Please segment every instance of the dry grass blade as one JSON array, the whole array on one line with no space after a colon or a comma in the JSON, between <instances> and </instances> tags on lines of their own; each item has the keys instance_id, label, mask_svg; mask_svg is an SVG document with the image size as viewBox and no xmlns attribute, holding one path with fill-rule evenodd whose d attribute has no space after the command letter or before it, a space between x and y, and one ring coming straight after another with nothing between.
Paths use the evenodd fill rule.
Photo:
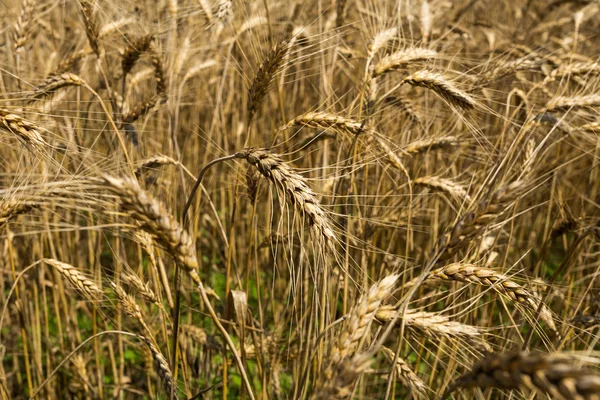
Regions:
<instances>
[{"instance_id":1,"label":"dry grass blade","mask_svg":"<svg viewBox=\"0 0 600 400\"><path fill-rule=\"evenodd\" d=\"M52 266L82 294L91 299L99 299L102 295L102 291L93 281L88 278L72 265L53 259L44 259L43 262Z\"/></svg>"},{"instance_id":2,"label":"dry grass blade","mask_svg":"<svg viewBox=\"0 0 600 400\"><path fill-rule=\"evenodd\" d=\"M320 238L321 236L327 245L332 246L336 239L330 221L311 188L306 184L306 179L293 170L294 169L285 163L279 155L273 154L263 149L252 149L250 148L238 153L238 157L244 159L256 168L264 176L277 186L276 187L284 192L287 200L300 211L308 221L310 226Z\"/></svg>"},{"instance_id":3,"label":"dry grass blade","mask_svg":"<svg viewBox=\"0 0 600 400\"><path fill-rule=\"evenodd\" d=\"M187 231L183 229L162 203L152 197L152 195L141 188L134 178L118 178L106 175L104 179L108 189L118 196L122 209L131 213L132 217L140 223L142 228L147 232L160 244L165 247L187 272L196 284L201 283L197 272L198 264L195 247L191 237Z\"/></svg>"},{"instance_id":4,"label":"dry grass blade","mask_svg":"<svg viewBox=\"0 0 600 400\"><path fill-rule=\"evenodd\" d=\"M403 79L402 83L407 83L412 86L417 86L424 87L433 91L449 103L465 110L472 109L475 107L476 103L474 99L466 93L458 88L451 82L445 78L440 74L426 70L420 70Z\"/></svg>"},{"instance_id":5,"label":"dry grass blade","mask_svg":"<svg viewBox=\"0 0 600 400\"><path fill-rule=\"evenodd\" d=\"M437 57L438 53L434 50L423 48L413 47L396 52L386 56L381 59L374 65L372 77L376 77L384 75L389 72L401 69L409 63L420 61L430 60Z\"/></svg>"},{"instance_id":6,"label":"dry grass blade","mask_svg":"<svg viewBox=\"0 0 600 400\"><path fill-rule=\"evenodd\" d=\"M499 353L491 354L476 363L471 371L456 380L444 394L443 398L447 398L452 392L460 388L470 388L475 387L511 390L527 387L555 399L575 400L586 399L597 399L600 392L600 373L578 367L575 360L560 354L532 354L525 352L515 352L513 353Z\"/></svg>"},{"instance_id":7,"label":"dry grass blade","mask_svg":"<svg viewBox=\"0 0 600 400\"><path fill-rule=\"evenodd\" d=\"M267 56L258 70L249 89L247 105L248 117L248 122L252 121L258 109L266 96L271 85L278 72L283 68L285 60L289 50L289 41L285 40L278 43Z\"/></svg>"},{"instance_id":8,"label":"dry grass blade","mask_svg":"<svg viewBox=\"0 0 600 400\"><path fill-rule=\"evenodd\" d=\"M405 385L412 391L419 396L425 397L428 390L427 385L423 382L403 359L395 354L392 350L386 347L382 347L381 350L389 361L393 363L395 358L396 361L394 366L396 370L396 375L402 382Z\"/></svg>"}]
</instances>

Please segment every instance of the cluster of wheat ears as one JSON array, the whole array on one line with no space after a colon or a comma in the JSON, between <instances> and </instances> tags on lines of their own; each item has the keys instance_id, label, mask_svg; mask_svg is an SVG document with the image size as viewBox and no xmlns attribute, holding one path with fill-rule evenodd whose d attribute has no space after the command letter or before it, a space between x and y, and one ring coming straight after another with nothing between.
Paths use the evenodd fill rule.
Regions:
<instances>
[{"instance_id":1,"label":"cluster of wheat ears","mask_svg":"<svg viewBox=\"0 0 600 400\"><path fill-rule=\"evenodd\" d=\"M0 399L344 399L600 399L600 360L597 349L600 329L600 93L600 0L171 0L110 2L102 0L9 0L0 2L0 350Z\"/></svg>"}]
</instances>

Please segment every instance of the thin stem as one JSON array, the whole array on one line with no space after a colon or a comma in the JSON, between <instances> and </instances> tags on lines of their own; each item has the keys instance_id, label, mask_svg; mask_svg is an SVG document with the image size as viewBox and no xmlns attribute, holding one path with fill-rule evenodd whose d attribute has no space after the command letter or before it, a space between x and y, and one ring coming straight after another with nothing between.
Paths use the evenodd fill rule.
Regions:
<instances>
[{"instance_id":1,"label":"thin stem","mask_svg":"<svg viewBox=\"0 0 600 400\"><path fill-rule=\"evenodd\" d=\"M116 330L110 330L106 331L100 332L90 337L85 340L80 344L59 363L59 364L38 387L31 396L30 400L34 399L41 390L50 380L58 371L70 358L77 353L77 351L90 341L102 335L107 334L120 334L139 338L139 335L124 331Z\"/></svg>"}]
</instances>

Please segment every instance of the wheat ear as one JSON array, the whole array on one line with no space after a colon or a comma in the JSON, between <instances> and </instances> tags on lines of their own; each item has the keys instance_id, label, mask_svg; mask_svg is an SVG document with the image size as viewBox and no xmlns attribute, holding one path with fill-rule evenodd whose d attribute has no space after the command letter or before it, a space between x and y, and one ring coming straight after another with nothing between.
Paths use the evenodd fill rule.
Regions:
<instances>
[{"instance_id":1,"label":"wheat ear","mask_svg":"<svg viewBox=\"0 0 600 400\"><path fill-rule=\"evenodd\" d=\"M44 259L43 262L53 267L66 279L82 294L91 299L96 299L102 296L102 291L93 281L88 278L72 265L53 259Z\"/></svg>"},{"instance_id":2,"label":"wheat ear","mask_svg":"<svg viewBox=\"0 0 600 400\"><path fill-rule=\"evenodd\" d=\"M167 361L163 354L160 351L149 339L145 337L140 335L139 337L149 348L153 358L156 370L168 393L172 392L175 399L180 399L177 390L171 370Z\"/></svg>"},{"instance_id":3,"label":"wheat ear","mask_svg":"<svg viewBox=\"0 0 600 400\"><path fill-rule=\"evenodd\" d=\"M525 306L531 310L536 311L540 305L540 301L536 296L521 285L513 281L506 276L495 271L487 268L480 267L470 264L453 263L434 270L428 273L423 282L434 281L452 281L465 282L491 288L515 302ZM539 317L548 325L551 330L556 331L556 326L550 310L543 304ZM406 283L404 287L409 287L415 284L421 278L417 278Z\"/></svg>"},{"instance_id":4,"label":"wheat ear","mask_svg":"<svg viewBox=\"0 0 600 400\"><path fill-rule=\"evenodd\" d=\"M74 74L70 73L62 73L62 74L50 77L36 87L30 95L30 99L35 100L49 95L62 88L72 86L84 86L86 85L85 81L78 76Z\"/></svg>"},{"instance_id":5,"label":"wheat ear","mask_svg":"<svg viewBox=\"0 0 600 400\"><path fill-rule=\"evenodd\" d=\"M425 397L428 390L427 386L416 374L410 367L402 357L396 357L395 352L386 347L382 347L381 350L388 360L393 363L395 358L395 363L394 368L395 368L397 377L411 390L420 396Z\"/></svg>"},{"instance_id":6,"label":"wheat ear","mask_svg":"<svg viewBox=\"0 0 600 400\"><path fill-rule=\"evenodd\" d=\"M289 40L283 40L273 47L259 68L253 80L249 90L247 103L248 119L248 126L253 119L257 111L267 94L270 87L276 76L283 67L288 53L290 44Z\"/></svg>"},{"instance_id":7,"label":"wheat ear","mask_svg":"<svg viewBox=\"0 0 600 400\"><path fill-rule=\"evenodd\" d=\"M279 155L273 154L264 149L253 149L249 148L242 151L236 154L238 158L242 158L255 167L264 176L285 193L286 199L302 213L308 221L310 226L318 236L323 238L326 244L332 246L336 238L333 232L330 221L311 188L306 184L306 179L299 174L291 167L285 163Z\"/></svg>"},{"instance_id":8,"label":"wheat ear","mask_svg":"<svg viewBox=\"0 0 600 400\"><path fill-rule=\"evenodd\" d=\"M412 86L417 86L424 87L433 91L449 103L463 109L473 109L476 103L474 99L466 93L458 88L452 83L440 74L427 70L420 70L403 79L402 84L406 83Z\"/></svg>"},{"instance_id":9,"label":"wheat ear","mask_svg":"<svg viewBox=\"0 0 600 400\"><path fill-rule=\"evenodd\" d=\"M0 108L0 129L15 135L25 144L37 149L40 150L48 145L42 137L40 133L41 129L37 125L18 115L14 114L8 110Z\"/></svg>"},{"instance_id":10,"label":"wheat ear","mask_svg":"<svg viewBox=\"0 0 600 400\"><path fill-rule=\"evenodd\" d=\"M195 248L191 237L187 231L183 229L162 203L154 199L152 195L141 188L135 179L128 177L118 178L106 175L103 179L108 189L118 196L122 209L130 213L141 225L142 229L149 233L158 243L165 247L190 276L197 285L201 282L197 272L198 264Z\"/></svg>"},{"instance_id":11,"label":"wheat ear","mask_svg":"<svg viewBox=\"0 0 600 400\"><path fill-rule=\"evenodd\" d=\"M487 356L475 364L469 372L458 379L447 389L442 398L446 398L457 389L477 387L486 388L496 388L511 390L527 387L555 399L575 400L588 399L597 399L600 392L600 375L595 372L576 366L574 360L561 354L533 354L526 352L513 352L511 353L495 353Z\"/></svg>"},{"instance_id":12,"label":"wheat ear","mask_svg":"<svg viewBox=\"0 0 600 400\"><path fill-rule=\"evenodd\" d=\"M389 72L401 69L409 63L419 61L429 60L435 58L438 54L435 50L414 47L412 48L404 49L386 56L379 60L374 66L372 76L374 78L387 74Z\"/></svg>"},{"instance_id":13,"label":"wheat ear","mask_svg":"<svg viewBox=\"0 0 600 400\"><path fill-rule=\"evenodd\" d=\"M445 192L457 199L466 201L470 203L470 197L468 194L466 189L461 185L449 179L439 177L435 176L428 176L414 179L413 182L415 185L419 185L424 186L431 189Z\"/></svg>"},{"instance_id":14,"label":"wheat ear","mask_svg":"<svg viewBox=\"0 0 600 400\"><path fill-rule=\"evenodd\" d=\"M365 124L350 118L331 113L323 112L308 112L295 118L279 129L280 132L288 129L293 126L300 126L330 130L342 133L347 133L351 135L356 135L365 131Z\"/></svg>"}]
</instances>

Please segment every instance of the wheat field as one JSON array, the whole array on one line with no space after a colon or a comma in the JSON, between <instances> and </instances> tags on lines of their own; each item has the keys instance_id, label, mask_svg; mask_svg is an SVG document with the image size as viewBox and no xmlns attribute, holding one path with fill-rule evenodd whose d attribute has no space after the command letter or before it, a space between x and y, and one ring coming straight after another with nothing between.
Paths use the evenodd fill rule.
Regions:
<instances>
[{"instance_id":1,"label":"wheat field","mask_svg":"<svg viewBox=\"0 0 600 400\"><path fill-rule=\"evenodd\" d=\"M600 114L600 0L128 0L6 0L0 3L0 328L0 399L33 399L600 399Z\"/></svg>"}]
</instances>

